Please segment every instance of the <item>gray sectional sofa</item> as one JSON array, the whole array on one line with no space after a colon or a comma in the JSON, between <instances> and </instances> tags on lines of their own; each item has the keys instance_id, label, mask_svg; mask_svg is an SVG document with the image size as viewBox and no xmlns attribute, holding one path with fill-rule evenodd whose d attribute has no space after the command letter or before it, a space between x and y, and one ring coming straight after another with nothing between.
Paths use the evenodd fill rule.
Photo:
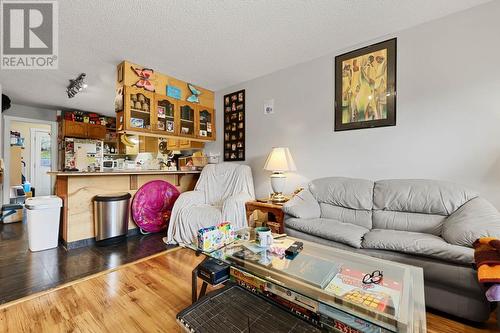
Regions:
<instances>
[{"instance_id":1,"label":"gray sectional sofa","mask_svg":"<svg viewBox=\"0 0 500 333\"><path fill-rule=\"evenodd\" d=\"M314 180L302 191L284 205L286 233L292 236L371 256L420 267L424 270L426 306L460 317L477 322L487 321L491 309L477 280L476 272L473 267L474 262L472 244L477 238L486 236L500 237L500 215L496 208L472 191L454 183L426 180L383 180L374 182L369 180L333 177Z\"/></svg>"}]
</instances>

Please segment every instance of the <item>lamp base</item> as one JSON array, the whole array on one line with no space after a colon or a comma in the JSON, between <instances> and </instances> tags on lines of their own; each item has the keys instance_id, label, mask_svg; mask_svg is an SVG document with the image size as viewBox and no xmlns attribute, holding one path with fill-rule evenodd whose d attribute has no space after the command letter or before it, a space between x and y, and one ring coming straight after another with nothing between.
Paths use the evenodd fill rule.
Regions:
<instances>
[{"instance_id":1,"label":"lamp base","mask_svg":"<svg viewBox=\"0 0 500 333\"><path fill-rule=\"evenodd\" d=\"M285 186L286 180L286 176L281 172L274 172L271 176L271 185L274 193L271 196L271 200L274 202L279 203L284 202L286 201L286 197L282 194Z\"/></svg>"},{"instance_id":2,"label":"lamp base","mask_svg":"<svg viewBox=\"0 0 500 333\"><path fill-rule=\"evenodd\" d=\"M279 203L283 203L287 201L287 199L281 192L279 193L273 193L270 198L272 202Z\"/></svg>"}]
</instances>

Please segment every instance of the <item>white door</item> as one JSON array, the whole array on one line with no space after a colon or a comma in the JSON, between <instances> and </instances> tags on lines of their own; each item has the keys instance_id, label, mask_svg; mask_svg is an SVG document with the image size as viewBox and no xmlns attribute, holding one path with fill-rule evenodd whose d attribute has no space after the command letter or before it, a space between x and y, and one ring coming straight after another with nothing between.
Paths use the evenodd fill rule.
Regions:
<instances>
[{"instance_id":1,"label":"white door","mask_svg":"<svg viewBox=\"0 0 500 333\"><path fill-rule=\"evenodd\" d=\"M51 179L48 173L51 169L51 141L50 132L39 129L35 129L32 133L31 158L31 180L32 184L35 188L35 192L36 196L51 195Z\"/></svg>"}]
</instances>

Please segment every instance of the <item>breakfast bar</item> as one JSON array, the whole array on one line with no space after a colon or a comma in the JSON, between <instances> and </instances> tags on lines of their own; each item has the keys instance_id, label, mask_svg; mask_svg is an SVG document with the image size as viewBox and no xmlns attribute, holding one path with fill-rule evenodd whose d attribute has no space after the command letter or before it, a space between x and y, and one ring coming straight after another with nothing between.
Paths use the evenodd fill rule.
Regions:
<instances>
[{"instance_id":1,"label":"breakfast bar","mask_svg":"<svg viewBox=\"0 0 500 333\"><path fill-rule=\"evenodd\" d=\"M92 198L97 195L128 192L133 196L142 185L153 180L164 180L174 185L181 193L193 189L199 176L200 171L173 171L151 170L125 170L121 171L97 172L49 172L56 177L56 193L63 201L63 206L60 229L60 236L67 248L75 248L91 244L95 236L93 218ZM137 228L130 216L128 228L129 232L135 232Z\"/></svg>"}]
</instances>

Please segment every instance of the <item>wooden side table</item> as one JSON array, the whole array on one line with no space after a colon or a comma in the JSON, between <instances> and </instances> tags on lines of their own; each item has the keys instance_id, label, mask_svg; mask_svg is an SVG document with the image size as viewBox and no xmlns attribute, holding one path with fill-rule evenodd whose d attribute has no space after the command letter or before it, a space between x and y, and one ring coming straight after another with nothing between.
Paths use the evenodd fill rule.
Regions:
<instances>
[{"instance_id":1,"label":"wooden side table","mask_svg":"<svg viewBox=\"0 0 500 333\"><path fill-rule=\"evenodd\" d=\"M273 233L277 233L280 234L284 233L284 213L282 210L282 204L276 204L269 201L250 201L245 203L247 220L248 222L253 212L257 210L263 213L267 213L268 219L267 226L271 229Z\"/></svg>"}]
</instances>

